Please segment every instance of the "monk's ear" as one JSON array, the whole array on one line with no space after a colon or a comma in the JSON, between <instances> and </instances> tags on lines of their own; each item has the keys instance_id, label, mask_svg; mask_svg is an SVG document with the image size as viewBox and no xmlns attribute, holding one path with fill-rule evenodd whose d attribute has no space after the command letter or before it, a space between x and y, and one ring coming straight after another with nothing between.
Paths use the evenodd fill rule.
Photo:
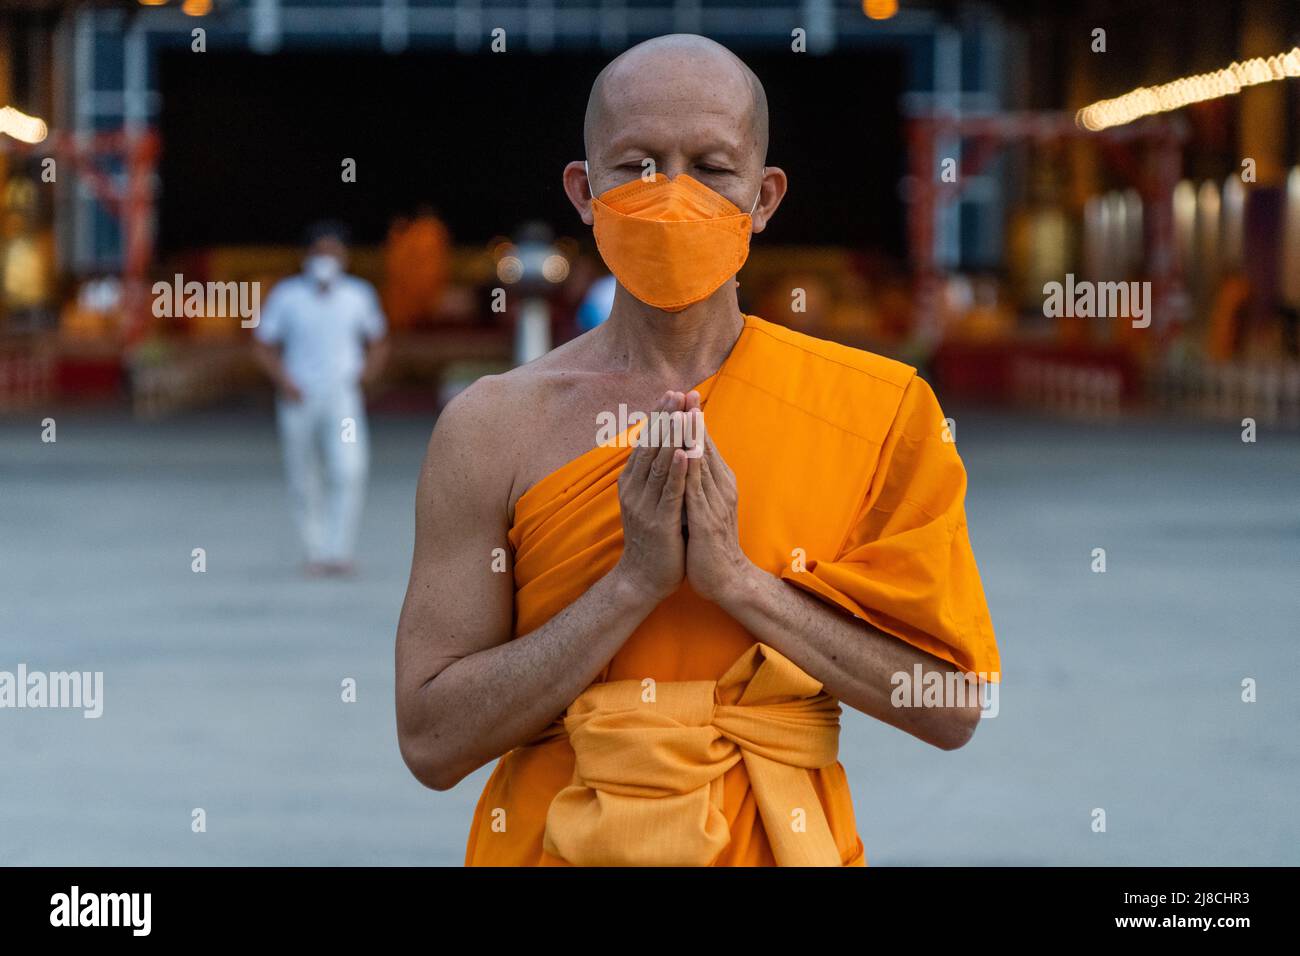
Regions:
<instances>
[{"instance_id":1,"label":"monk's ear","mask_svg":"<svg viewBox=\"0 0 1300 956\"><path fill-rule=\"evenodd\" d=\"M565 193L574 206L583 222L587 225L593 225L593 219L591 209L591 200L592 196L585 163L581 161L574 161L565 166L562 177Z\"/></svg>"},{"instance_id":2,"label":"monk's ear","mask_svg":"<svg viewBox=\"0 0 1300 956\"><path fill-rule=\"evenodd\" d=\"M765 166L763 169L762 184L757 206L751 217L752 221L752 233L757 234L763 231L774 215L788 189L788 179L781 167Z\"/></svg>"}]
</instances>

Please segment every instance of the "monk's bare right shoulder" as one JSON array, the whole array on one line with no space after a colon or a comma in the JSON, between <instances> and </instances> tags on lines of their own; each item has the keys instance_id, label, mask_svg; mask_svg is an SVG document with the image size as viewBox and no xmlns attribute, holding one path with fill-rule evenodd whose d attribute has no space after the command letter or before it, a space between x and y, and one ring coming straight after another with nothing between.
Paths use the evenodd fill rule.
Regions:
<instances>
[{"instance_id":1,"label":"monk's bare right shoulder","mask_svg":"<svg viewBox=\"0 0 1300 956\"><path fill-rule=\"evenodd\" d=\"M447 478L452 478L485 508L506 512L518 469L520 410L536 406L538 386L534 376L518 374L525 370L520 368L502 374L483 376L452 399L439 416L431 438L425 466L426 475L435 468L444 480L436 483L445 488Z\"/></svg>"}]
</instances>

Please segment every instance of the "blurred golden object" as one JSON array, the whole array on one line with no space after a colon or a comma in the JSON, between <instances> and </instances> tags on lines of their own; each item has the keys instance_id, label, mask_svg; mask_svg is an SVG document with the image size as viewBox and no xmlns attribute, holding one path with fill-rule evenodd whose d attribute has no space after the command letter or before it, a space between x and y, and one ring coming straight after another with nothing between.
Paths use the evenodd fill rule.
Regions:
<instances>
[{"instance_id":1,"label":"blurred golden object","mask_svg":"<svg viewBox=\"0 0 1300 956\"><path fill-rule=\"evenodd\" d=\"M898 11L898 5L897 0L864 0L862 7L866 17L876 20L885 20L893 17Z\"/></svg>"},{"instance_id":2,"label":"blurred golden object","mask_svg":"<svg viewBox=\"0 0 1300 956\"><path fill-rule=\"evenodd\" d=\"M0 269L0 282L6 309L39 307L49 299L48 254L37 235L18 235L6 240L3 258L3 265Z\"/></svg>"},{"instance_id":3,"label":"blurred golden object","mask_svg":"<svg viewBox=\"0 0 1300 956\"><path fill-rule=\"evenodd\" d=\"M212 315L206 314L189 319L189 328L194 338L206 340L235 338L240 331L239 323L224 315Z\"/></svg>"},{"instance_id":4,"label":"blurred golden object","mask_svg":"<svg viewBox=\"0 0 1300 956\"><path fill-rule=\"evenodd\" d=\"M114 314L87 308L75 301L67 304L60 314L59 331L61 340L74 341L98 340L114 336L119 318Z\"/></svg>"},{"instance_id":5,"label":"blurred golden object","mask_svg":"<svg viewBox=\"0 0 1300 956\"><path fill-rule=\"evenodd\" d=\"M824 328L836 298L829 282L820 274L809 271L793 271L782 275L772 284L763 300L763 309L789 327L798 330L813 333Z\"/></svg>"},{"instance_id":6,"label":"blurred golden object","mask_svg":"<svg viewBox=\"0 0 1300 956\"><path fill-rule=\"evenodd\" d=\"M1014 303L1024 309L1038 310L1042 308L1045 283L1058 280L1071 270L1072 222L1062 208L1045 205L1037 205L1017 210L1012 214L1008 237L1008 266Z\"/></svg>"},{"instance_id":7,"label":"blurred golden object","mask_svg":"<svg viewBox=\"0 0 1300 956\"><path fill-rule=\"evenodd\" d=\"M1142 117L1178 109L1194 103L1236 94L1246 87L1300 76L1300 46L1289 51L1266 58L1256 57L1213 72L1186 77L1154 87L1140 87L1119 97L1098 101L1078 111L1076 121L1080 127L1093 131L1124 125Z\"/></svg>"},{"instance_id":8,"label":"blurred golden object","mask_svg":"<svg viewBox=\"0 0 1300 956\"><path fill-rule=\"evenodd\" d=\"M1293 309L1300 309L1300 165L1292 168L1287 177L1281 268L1280 272L1281 282L1280 294L1283 303Z\"/></svg>"},{"instance_id":9,"label":"blurred golden object","mask_svg":"<svg viewBox=\"0 0 1300 956\"><path fill-rule=\"evenodd\" d=\"M1225 277L1220 286L1211 310L1206 345L1206 356L1213 361L1227 361L1236 354L1241 316L1249 300L1251 285L1241 273L1234 273Z\"/></svg>"},{"instance_id":10,"label":"blurred golden object","mask_svg":"<svg viewBox=\"0 0 1300 956\"><path fill-rule=\"evenodd\" d=\"M196 17L204 16L211 12L212 6L211 0L184 0L181 8L183 13L189 16Z\"/></svg>"},{"instance_id":11,"label":"blurred golden object","mask_svg":"<svg viewBox=\"0 0 1300 956\"><path fill-rule=\"evenodd\" d=\"M1012 337L1015 330L1015 317L1009 305L1003 302L999 281L994 276L976 276L967 279L957 295L949 294L951 312L946 318L946 333L952 339L965 342L982 343L1002 341Z\"/></svg>"}]
</instances>

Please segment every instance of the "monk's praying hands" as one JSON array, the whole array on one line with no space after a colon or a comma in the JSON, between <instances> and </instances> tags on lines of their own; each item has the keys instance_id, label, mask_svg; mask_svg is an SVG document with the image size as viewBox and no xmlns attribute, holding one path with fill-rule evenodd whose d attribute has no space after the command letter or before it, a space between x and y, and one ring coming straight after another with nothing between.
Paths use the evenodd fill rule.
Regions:
<instances>
[{"instance_id":1,"label":"monk's praying hands","mask_svg":"<svg viewBox=\"0 0 1300 956\"><path fill-rule=\"evenodd\" d=\"M737 522L738 491L735 476L701 425L693 433L703 440L703 454L688 461L685 485L685 503L689 533L686 555L686 572L690 585L699 596L725 607L750 563L740 546ZM691 414L703 419L702 411L694 410Z\"/></svg>"},{"instance_id":2,"label":"monk's praying hands","mask_svg":"<svg viewBox=\"0 0 1300 956\"><path fill-rule=\"evenodd\" d=\"M686 453L673 437L683 435L682 418L686 399L682 393L669 391L663 396L645 426L650 433L634 447L618 479L619 501L624 537L623 554L619 562L631 580L643 586L645 593L660 601L679 587L684 573L685 544L681 532L681 509L687 474Z\"/></svg>"}]
</instances>

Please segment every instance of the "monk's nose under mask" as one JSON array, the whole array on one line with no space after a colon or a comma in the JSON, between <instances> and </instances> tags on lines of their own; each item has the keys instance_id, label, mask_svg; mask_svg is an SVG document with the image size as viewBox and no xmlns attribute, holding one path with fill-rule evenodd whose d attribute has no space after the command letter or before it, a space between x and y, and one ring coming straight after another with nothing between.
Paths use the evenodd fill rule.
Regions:
<instances>
[{"instance_id":1,"label":"monk's nose under mask","mask_svg":"<svg viewBox=\"0 0 1300 956\"><path fill-rule=\"evenodd\" d=\"M592 198L595 239L601 256L620 284L639 300L664 311L677 312L709 296L742 267L748 256L753 207L748 215L724 197L684 173L671 180L657 173L652 181L637 179Z\"/></svg>"}]
</instances>

